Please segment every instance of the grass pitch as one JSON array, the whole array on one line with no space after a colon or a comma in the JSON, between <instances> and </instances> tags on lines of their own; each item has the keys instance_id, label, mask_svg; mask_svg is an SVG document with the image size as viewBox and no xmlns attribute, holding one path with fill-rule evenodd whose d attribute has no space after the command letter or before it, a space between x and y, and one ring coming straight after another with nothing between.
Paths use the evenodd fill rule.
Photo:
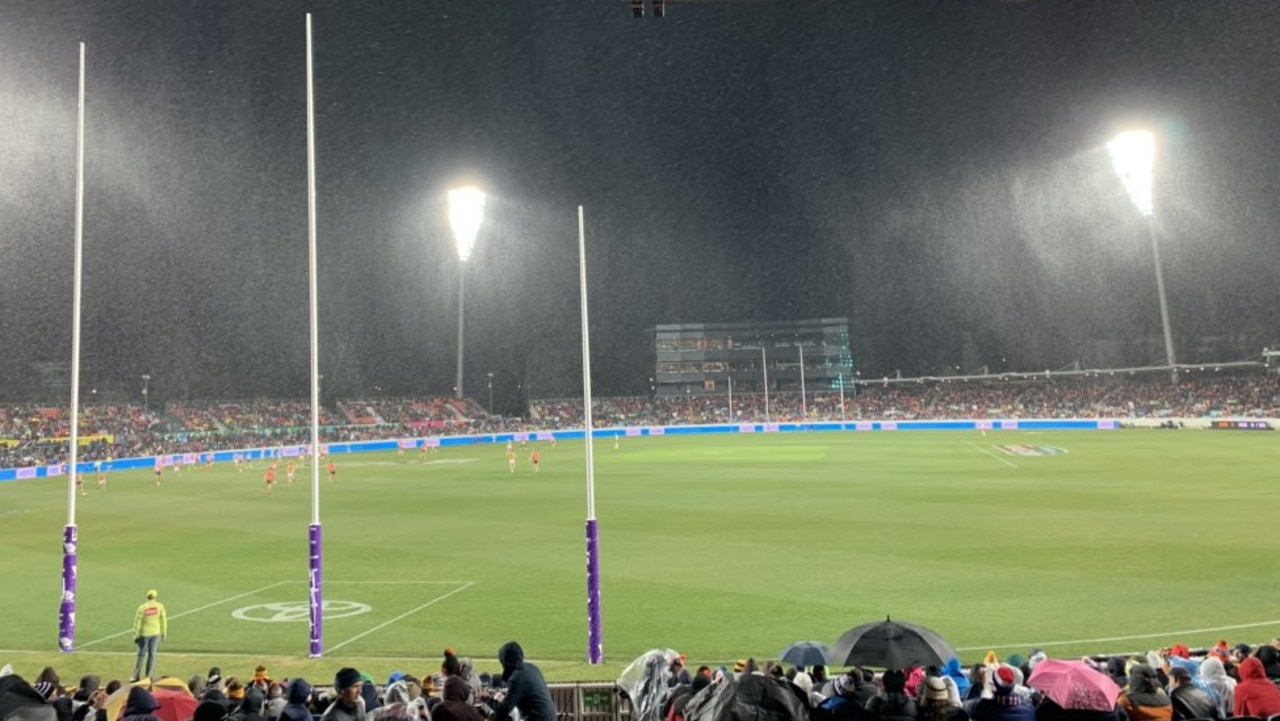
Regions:
<instances>
[{"instance_id":1,"label":"grass pitch","mask_svg":"<svg viewBox=\"0 0 1280 721\"><path fill-rule=\"evenodd\" d=\"M326 657L307 661L307 527L311 515L310 468L299 469L299 484L264 496L263 464L241 474L228 465L167 475L159 488L150 472L112 473L108 490L79 497L80 575L76 655L56 654L61 529L67 520L65 481L0 483L0 605L0 657L28 676L51 663L66 677L89 671L125 677L132 669L131 617L147 588L157 588L170 616L170 635L161 652L161 672L186 676L218 663L245 673L262 659L278 674L303 673L323 680L348 662L383 678L392 669L433 672L446 645L494 670L493 654L503 642L516 638L553 679L610 679L633 657L652 647L676 647L696 663L717 664L750 655L769 659L792 640L832 641L852 625L889 616L938 629L971 663L991 648L1004 655L1041 645L1054 657L1280 636L1275 584L1280 546L1273 529L1280 500L1280 446L1274 433L1122 431L1114 432L887 432L627 438L596 443L596 500L601 533L606 668L585 666L585 463L582 443L541 444L543 472L533 475L524 448L516 475L508 474L503 446L449 447L421 462L416 452L338 456L339 483L320 482L325 541Z\"/></svg>"}]
</instances>

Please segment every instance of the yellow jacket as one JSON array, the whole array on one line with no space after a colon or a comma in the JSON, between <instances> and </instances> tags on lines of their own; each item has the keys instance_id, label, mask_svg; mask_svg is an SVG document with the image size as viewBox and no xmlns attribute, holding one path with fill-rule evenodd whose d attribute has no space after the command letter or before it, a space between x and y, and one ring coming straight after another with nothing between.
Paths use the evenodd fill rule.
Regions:
<instances>
[{"instance_id":1,"label":"yellow jacket","mask_svg":"<svg viewBox=\"0 0 1280 721\"><path fill-rule=\"evenodd\" d=\"M158 635L162 637L167 636L167 614L163 604L153 599L149 599L137 609L133 629L135 637L145 637Z\"/></svg>"}]
</instances>

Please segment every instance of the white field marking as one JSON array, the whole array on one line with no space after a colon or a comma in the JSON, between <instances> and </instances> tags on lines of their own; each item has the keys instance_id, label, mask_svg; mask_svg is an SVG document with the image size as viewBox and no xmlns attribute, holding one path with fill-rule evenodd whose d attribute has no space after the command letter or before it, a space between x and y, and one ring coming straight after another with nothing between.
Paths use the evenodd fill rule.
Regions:
<instances>
[{"instance_id":1,"label":"white field marking","mask_svg":"<svg viewBox=\"0 0 1280 721\"><path fill-rule=\"evenodd\" d=\"M966 444L985 454L986 454L1011 467L1017 469L1017 465L1005 458L1004 458L988 449L968 441L966 441Z\"/></svg>"},{"instance_id":2,"label":"white field marking","mask_svg":"<svg viewBox=\"0 0 1280 721\"><path fill-rule=\"evenodd\" d=\"M184 656L216 658L243 658L257 660L265 656L260 653L230 653L222 651L172 651L166 650L166 654L179 654ZM429 657L371 655L361 654L352 658L403 663L440 661L440 656ZM573 666L583 664L581 660L576 660L528 658L527 660L543 667L556 666ZM85 656L117 657L115 656L132 658L136 656L136 651L85 651ZM47 649L36 650L28 649L0 649L0 654L38 654L44 657L51 652ZM266 657L277 656L296 658L296 654L282 651L266 655ZM642 652L638 652L625 658L634 658ZM732 665L733 661L729 661L727 665Z\"/></svg>"},{"instance_id":3,"label":"white field marking","mask_svg":"<svg viewBox=\"0 0 1280 721\"><path fill-rule=\"evenodd\" d=\"M333 652L357 640L380 630L438 602L469 588L475 582L466 582L466 584L398 616L363 632L347 640L335 645L325 647L325 652Z\"/></svg>"},{"instance_id":4,"label":"white field marking","mask_svg":"<svg viewBox=\"0 0 1280 721\"><path fill-rule=\"evenodd\" d=\"M474 584L474 581L414 581L392 580L374 580L370 581L348 580L331 580L325 581L325 585L338 584L377 585L451 585ZM307 583L303 581L289 581L292 583Z\"/></svg>"},{"instance_id":5,"label":"white field marking","mask_svg":"<svg viewBox=\"0 0 1280 721\"><path fill-rule=\"evenodd\" d=\"M464 458L460 459L443 459L421 462L410 460L388 461L347 461L343 466L348 468L385 467L401 467L424 466L440 464L441 465L454 465L477 462L480 458Z\"/></svg>"},{"instance_id":6,"label":"white field marking","mask_svg":"<svg viewBox=\"0 0 1280 721\"><path fill-rule=\"evenodd\" d=\"M171 620L176 619L223 604L260 593L282 585L293 583L293 581L281 581L261 588L224 599L193 609L169 616ZM101 638L75 647L77 651L97 644L104 641L134 633L131 627L130 629Z\"/></svg>"},{"instance_id":7,"label":"white field marking","mask_svg":"<svg viewBox=\"0 0 1280 721\"><path fill-rule=\"evenodd\" d=\"M1175 636L1183 636L1191 634L1217 632L1280 625L1280 619L1269 621L1204 628L1135 635L1046 642L1027 644L1023 643L988 646L957 648L956 651L976 651L1003 648L1036 648L1041 647L1099 643L1145 639Z\"/></svg>"}]
</instances>

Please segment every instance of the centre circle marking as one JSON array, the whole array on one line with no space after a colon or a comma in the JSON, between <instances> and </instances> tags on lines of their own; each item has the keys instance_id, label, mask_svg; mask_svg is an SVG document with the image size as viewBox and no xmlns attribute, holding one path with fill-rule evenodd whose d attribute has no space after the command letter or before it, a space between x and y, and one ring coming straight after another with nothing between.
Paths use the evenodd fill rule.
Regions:
<instances>
[{"instance_id":1,"label":"centre circle marking","mask_svg":"<svg viewBox=\"0 0 1280 721\"><path fill-rule=\"evenodd\" d=\"M310 602L278 602L244 607L234 610L231 615L238 620L274 623L303 622L310 620ZM366 604L347 601L324 601L323 606L324 618L329 619L346 618L371 612L372 607Z\"/></svg>"}]
</instances>

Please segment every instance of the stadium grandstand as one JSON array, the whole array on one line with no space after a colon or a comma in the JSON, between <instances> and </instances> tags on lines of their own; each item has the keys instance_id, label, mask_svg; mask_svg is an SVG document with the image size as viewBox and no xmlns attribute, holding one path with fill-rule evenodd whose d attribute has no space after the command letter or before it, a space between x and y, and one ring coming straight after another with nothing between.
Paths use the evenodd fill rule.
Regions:
<instances>
[{"instance_id":1,"label":"stadium grandstand","mask_svg":"<svg viewBox=\"0 0 1280 721\"><path fill-rule=\"evenodd\" d=\"M944 378L862 381L850 385L846 396L830 388L800 392L667 395L593 399L593 415L596 427L859 420L1040 419L1087 418L1136 419L1239 418L1280 418L1280 376L1270 373L1225 373L1210 367L1171 385L1163 375L1100 372L975 380ZM307 443L310 406L302 399L175 402L159 412L131 404L85 405L79 418L82 461ZM584 416L581 398L532 400L522 418L494 415L472 399L436 398L363 398L338 400L335 409L321 408L322 441L329 442L582 428ZM70 415L65 406L38 404L0 406L0 468L58 463L66 458Z\"/></svg>"}]
</instances>

